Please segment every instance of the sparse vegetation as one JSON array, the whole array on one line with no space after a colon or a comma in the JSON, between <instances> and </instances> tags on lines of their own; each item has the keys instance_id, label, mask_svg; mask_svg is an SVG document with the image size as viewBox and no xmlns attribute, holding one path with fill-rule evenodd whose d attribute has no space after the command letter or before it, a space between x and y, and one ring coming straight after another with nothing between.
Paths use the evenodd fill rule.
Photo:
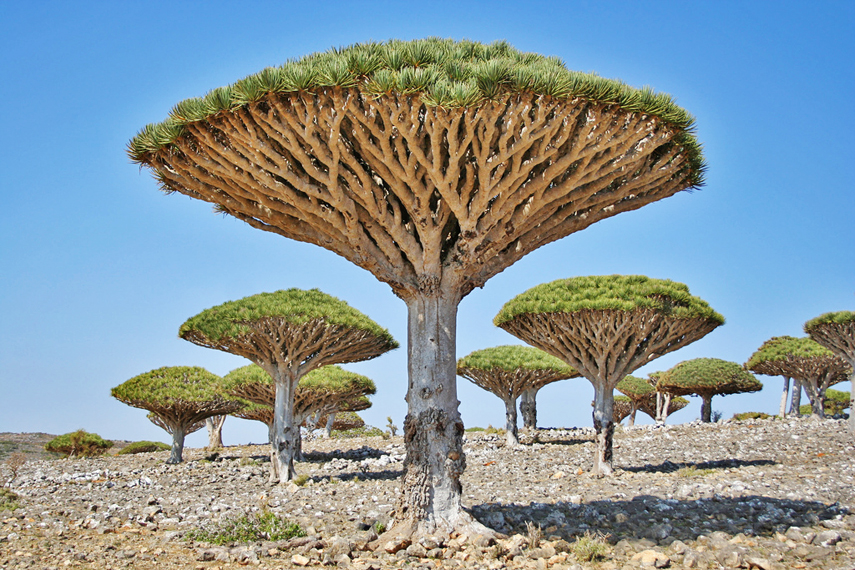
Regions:
<instances>
[{"instance_id":1,"label":"sparse vegetation","mask_svg":"<svg viewBox=\"0 0 855 570\"><path fill-rule=\"evenodd\" d=\"M610 549L604 535L600 533L594 533L590 531L586 531L584 535L577 538L571 545L571 550L578 560L585 562L595 561L604 558L608 553Z\"/></svg>"},{"instance_id":2,"label":"sparse vegetation","mask_svg":"<svg viewBox=\"0 0 855 570\"><path fill-rule=\"evenodd\" d=\"M294 477L292 480L294 484L301 487L306 485L308 482L310 478L308 475L304 474Z\"/></svg>"},{"instance_id":3,"label":"sparse vegetation","mask_svg":"<svg viewBox=\"0 0 855 570\"><path fill-rule=\"evenodd\" d=\"M18 495L7 489L0 488L0 511L13 511L19 508L18 499L19 499Z\"/></svg>"},{"instance_id":4,"label":"sparse vegetation","mask_svg":"<svg viewBox=\"0 0 855 570\"><path fill-rule=\"evenodd\" d=\"M379 428L372 426L363 426L363 427L339 431L334 429L330 437L338 439L362 437L388 437L388 434Z\"/></svg>"},{"instance_id":5,"label":"sparse vegetation","mask_svg":"<svg viewBox=\"0 0 855 570\"><path fill-rule=\"evenodd\" d=\"M186 539L218 545L225 545L231 543L248 543L261 540L276 541L305 536L305 532L299 525L269 511L264 511L257 514L245 515L235 518L223 519L214 527L209 529L203 528L192 530L186 534Z\"/></svg>"},{"instance_id":6,"label":"sparse vegetation","mask_svg":"<svg viewBox=\"0 0 855 570\"><path fill-rule=\"evenodd\" d=\"M526 531L526 535L528 539L530 548L539 548L543 536L543 532L541 526L531 521L525 521Z\"/></svg>"},{"instance_id":7,"label":"sparse vegetation","mask_svg":"<svg viewBox=\"0 0 855 570\"><path fill-rule=\"evenodd\" d=\"M12 482L16 479L20 469L27 461L25 453L20 452L15 452L6 459L0 470L0 487L11 486Z\"/></svg>"},{"instance_id":8,"label":"sparse vegetation","mask_svg":"<svg viewBox=\"0 0 855 570\"><path fill-rule=\"evenodd\" d=\"M69 457L84 457L101 455L114 445L111 441L105 440L98 435L93 433L89 433L81 429L76 431L61 435L49 441L45 446L45 450L51 452L57 452Z\"/></svg>"},{"instance_id":9,"label":"sparse vegetation","mask_svg":"<svg viewBox=\"0 0 855 570\"><path fill-rule=\"evenodd\" d=\"M396 435L398 428L394 423L392 417L390 416L388 417L387 418L387 427L391 436L393 437Z\"/></svg>"},{"instance_id":10,"label":"sparse vegetation","mask_svg":"<svg viewBox=\"0 0 855 570\"><path fill-rule=\"evenodd\" d=\"M738 421L742 421L756 419L768 419L776 417L765 413L759 412L745 412L741 413L734 414L733 419Z\"/></svg>"},{"instance_id":11,"label":"sparse vegetation","mask_svg":"<svg viewBox=\"0 0 855 570\"><path fill-rule=\"evenodd\" d=\"M144 441L138 441L130 444L117 453L117 455L121 455L145 453L160 451L166 451L170 449L170 446L162 442Z\"/></svg>"}]
</instances>

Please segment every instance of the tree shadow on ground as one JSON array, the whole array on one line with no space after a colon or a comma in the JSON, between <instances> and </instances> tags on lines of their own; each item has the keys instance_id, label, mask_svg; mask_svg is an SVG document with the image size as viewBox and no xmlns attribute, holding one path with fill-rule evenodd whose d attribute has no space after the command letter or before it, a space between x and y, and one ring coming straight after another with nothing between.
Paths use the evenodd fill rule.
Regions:
<instances>
[{"instance_id":1,"label":"tree shadow on ground","mask_svg":"<svg viewBox=\"0 0 855 570\"><path fill-rule=\"evenodd\" d=\"M540 525L545 535L556 535L569 542L589 532L602 534L612 545L623 539L635 540L646 539L655 544L665 545L675 540L697 540L698 536L720 531L729 535L772 536L776 532L784 532L791 526L812 526L846 512L845 508L814 501L803 501L773 498L753 495L733 498L715 496L710 499L684 500L666 499L642 494L630 500L603 500L574 504L562 501L554 503L532 503L528 506L487 503L472 506L470 512L485 525L505 533L526 533L526 521Z\"/></svg>"},{"instance_id":2,"label":"tree shadow on ground","mask_svg":"<svg viewBox=\"0 0 855 570\"><path fill-rule=\"evenodd\" d=\"M676 462L666 461L657 465L651 464L647 464L639 466L621 467L620 470L636 473L669 473L678 471L681 469L710 470L735 468L751 466L763 466L778 465L775 461L763 459L755 460L723 459L725 460L719 460L700 462Z\"/></svg>"},{"instance_id":3,"label":"tree shadow on ground","mask_svg":"<svg viewBox=\"0 0 855 570\"><path fill-rule=\"evenodd\" d=\"M336 459L344 459L350 461L360 461L366 459L375 459L388 454L378 449L363 445L362 447L348 450L314 451L304 452L304 461L312 463L324 463Z\"/></svg>"},{"instance_id":4,"label":"tree shadow on ground","mask_svg":"<svg viewBox=\"0 0 855 570\"><path fill-rule=\"evenodd\" d=\"M352 470L348 471L331 471L327 473L314 475L309 478L316 482L330 482L333 478L342 481L350 481L355 479L361 481L390 480L400 479L403 475L403 470L361 471L363 470Z\"/></svg>"}]
</instances>

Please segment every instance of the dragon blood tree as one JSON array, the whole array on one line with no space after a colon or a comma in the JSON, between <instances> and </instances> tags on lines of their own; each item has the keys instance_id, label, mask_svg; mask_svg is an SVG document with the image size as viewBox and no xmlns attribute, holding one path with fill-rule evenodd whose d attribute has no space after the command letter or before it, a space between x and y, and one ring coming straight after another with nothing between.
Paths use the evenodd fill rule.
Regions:
<instances>
[{"instance_id":1,"label":"dragon blood tree","mask_svg":"<svg viewBox=\"0 0 855 570\"><path fill-rule=\"evenodd\" d=\"M699 298L691 295L687 286L679 283L640 276L613 275L570 278L539 285L524 292L507 302L493 320L496 325L526 342L559 358L574 368L595 386L594 422L597 444L593 473L607 475L612 474L613 408L613 392L617 384L630 373L655 358L698 340L723 323L725 319Z\"/></svg>"},{"instance_id":2,"label":"dragon blood tree","mask_svg":"<svg viewBox=\"0 0 855 570\"><path fill-rule=\"evenodd\" d=\"M149 412L146 417L151 423L167 432L171 436L173 436L173 428L171 424L155 412ZM184 432L185 437L200 430L206 426L206 419L186 426Z\"/></svg>"},{"instance_id":3,"label":"dragon blood tree","mask_svg":"<svg viewBox=\"0 0 855 570\"><path fill-rule=\"evenodd\" d=\"M289 407L288 444L290 455L288 459L291 473L287 480L293 478L294 460L301 459L300 425L310 416L316 412L338 406L345 406L348 401L373 394L376 390L371 379L336 366L327 365L309 371L297 379L296 388L291 391ZM261 366L255 363L230 371L223 380L223 391L227 394L263 406L269 406L274 411L279 404L280 392L279 385L270 373ZM274 412L271 445L271 480L277 478L283 480L282 463L275 458L281 456L281 445L276 443L276 415Z\"/></svg>"},{"instance_id":4,"label":"dragon blood tree","mask_svg":"<svg viewBox=\"0 0 855 570\"><path fill-rule=\"evenodd\" d=\"M811 338L846 361L850 368L850 378L851 384L849 410L850 408L849 425L849 430L855 434L855 312L843 311L826 313L805 323L804 328L805 332L809 334Z\"/></svg>"},{"instance_id":5,"label":"dragon blood tree","mask_svg":"<svg viewBox=\"0 0 855 570\"><path fill-rule=\"evenodd\" d=\"M629 211L702 184L704 165L700 145L692 133L694 119L667 95L567 69L558 58L517 51L503 41L491 44L435 39L360 44L311 55L259 73L176 106L166 121L145 127L128 145L131 159L150 168L165 192L178 192L213 203L216 210L244 220L252 226L332 250L387 283L408 306L408 415L403 425L407 451L403 487L390 536L487 531L462 509L460 477L464 469L463 432L456 392L456 315L460 299L531 251L621 212Z\"/></svg>"},{"instance_id":6,"label":"dragon blood tree","mask_svg":"<svg viewBox=\"0 0 855 570\"><path fill-rule=\"evenodd\" d=\"M205 420L205 426L207 430L209 438L208 449L213 450L223 447L222 435L222 431L227 415L223 414L210 417Z\"/></svg>"},{"instance_id":7,"label":"dragon blood tree","mask_svg":"<svg viewBox=\"0 0 855 570\"><path fill-rule=\"evenodd\" d=\"M686 398L667 395L667 401L662 405L657 405L656 399L651 399L641 402L638 409L652 418L658 423L664 423L670 415L688 406L689 402Z\"/></svg>"},{"instance_id":8,"label":"dragon blood tree","mask_svg":"<svg viewBox=\"0 0 855 570\"><path fill-rule=\"evenodd\" d=\"M763 386L752 374L736 363L714 358L698 358L679 363L659 376L658 389L677 395L696 395L702 397L701 421L706 422L711 422L711 400L714 395L723 395L740 393L755 392L761 390Z\"/></svg>"},{"instance_id":9,"label":"dragon blood tree","mask_svg":"<svg viewBox=\"0 0 855 570\"><path fill-rule=\"evenodd\" d=\"M167 430L172 436L172 451L166 463L181 463L185 436L196 426L202 427L206 418L211 416L232 413L244 405L237 400L223 397L218 391L222 378L200 367L174 366L160 368L134 377L111 389L111 395L120 401L131 406L148 410L151 421Z\"/></svg>"},{"instance_id":10,"label":"dragon blood tree","mask_svg":"<svg viewBox=\"0 0 855 570\"><path fill-rule=\"evenodd\" d=\"M845 380L852 371L847 361L809 337L780 336L769 339L752 355L744 366L755 373L772 376L778 375L792 378L796 380L793 390L800 390L798 384L804 387L810 401L813 416L824 417L824 403L826 390L831 386Z\"/></svg>"},{"instance_id":11,"label":"dragon blood tree","mask_svg":"<svg viewBox=\"0 0 855 570\"><path fill-rule=\"evenodd\" d=\"M634 404L628 396L616 395L613 398L613 420L614 424L619 424L633 412L635 408Z\"/></svg>"},{"instance_id":12,"label":"dragon blood tree","mask_svg":"<svg viewBox=\"0 0 855 570\"><path fill-rule=\"evenodd\" d=\"M634 425L636 413L642 406L647 401L656 399L656 390L648 381L631 375L628 375L617 383L616 389L629 399L630 403L630 408L628 425Z\"/></svg>"},{"instance_id":13,"label":"dragon blood tree","mask_svg":"<svg viewBox=\"0 0 855 570\"><path fill-rule=\"evenodd\" d=\"M538 389L553 382L580 376L574 369L555 357L534 348L516 345L506 345L475 351L457 361L457 374L469 380L477 386L494 394L504 402L506 410L506 444L510 447L518 446L516 401L525 390L534 388Z\"/></svg>"}]
</instances>

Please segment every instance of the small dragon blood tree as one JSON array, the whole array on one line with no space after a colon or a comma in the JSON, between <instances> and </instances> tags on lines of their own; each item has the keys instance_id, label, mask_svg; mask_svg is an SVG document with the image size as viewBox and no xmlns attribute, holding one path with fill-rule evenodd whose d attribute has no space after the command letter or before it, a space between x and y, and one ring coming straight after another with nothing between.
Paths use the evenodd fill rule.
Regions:
<instances>
[{"instance_id":1,"label":"small dragon blood tree","mask_svg":"<svg viewBox=\"0 0 855 570\"><path fill-rule=\"evenodd\" d=\"M300 459L301 449L299 426L309 417L318 412L326 413L329 409L345 407L351 402L375 393L376 389L373 381L366 377L343 369L337 366L327 365L309 372L300 378L294 391L291 415L294 428L294 459ZM223 386L224 394L256 404L240 417L259 420L275 427L275 416L273 412L276 401L277 389L276 384L271 375L258 365L252 364L234 370L225 376ZM278 452L271 438L271 480L282 478L278 462L274 459ZM253 414L252 418L245 414Z\"/></svg>"},{"instance_id":2,"label":"small dragon blood tree","mask_svg":"<svg viewBox=\"0 0 855 570\"><path fill-rule=\"evenodd\" d=\"M824 403L826 390L831 386L845 380L852 372L850 365L841 357L809 337L778 336L767 340L749 359L744 368L759 374L774 376L778 375L792 378L797 380L794 390L798 389L799 382L804 388L809 397L813 416L824 417Z\"/></svg>"},{"instance_id":3,"label":"small dragon blood tree","mask_svg":"<svg viewBox=\"0 0 855 570\"><path fill-rule=\"evenodd\" d=\"M479 387L496 395L504 402L506 410L506 442L509 447L519 446L517 423L516 401L526 389L538 389L552 382L580 376L574 369L555 357L535 348L516 345L506 345L476 351L458 360L457 373Z\"/></svg>"},{"instance_id":4,"label":"small dragon blood tree","mask_svg":"<svg viewBox=\"0 0 855 570\"><path fill-rule=\"evenodd\" d=\"M658 423L664 423L670 415L688 406L689 402L686 398L680 397L674 397L670 394L666 394L666 401L658 404L656 399L650 399L642 402L638 409L652 418Z\"/></svg>"},{"instance_id":5,"label":"small dragon blood tree","mask_svg":"<svg viewBox=\"0 0 855 570\"><path fill-rule=\"evenodd\" d=\"M456 391L456 321L458 305L467 294L532 251L603 220L702 185L705 166L699 142L693 134L694 118L667 95L567 69L558 58L518 51L505 42L481 43L430 38L421 40L358 44L311 55L267 69L200 97L178 103L165 121L145 127L128 145L131 159L151 169L162 189L214 203L215 209L263 230L324 247L372 273L406 303L408 311L408 414L403 426L407 452L402 490L390 536L489 533L462 508L460 477L464 469L463 432Z\"/></svg>"},{"instance_id":6,"label":"small dragon blood tree","mask_svg":"<svg viewBox=\"0 0 855 570\"><path fill-rule=\"evenodd\" d=\"M845 360L850 368L850 380L851 384L849 410L850 408L849 425L850 431L855 435L855 312L847 311L824 313L804 324L804 330L817 342Z\"/></svg>"},{"instance_id":7,"label":"small dragon blood tree","mask_svg":"<svg viewBox=\"0 0 855 570\"><path fill-rule=\"evenodd\" d=\"M597 449L593 473L607 475L612 474L613 408L613 391L620 380L649 361L698 340L723 323L725 319L710 308L706 302L690 294L687 285L640 276L613 275L570 278L538 285L508 301L494 319L495 324L528 343L566 362L592 383L595 389L594 424L597 435Z\"/></svg>"},{"instance_id":8,"label":"small dragon blood tree","mask_svg":"<svg viewBox=\"0 0 855 570\"><path fill-rule=\"evenodd\" d=\"M111 395L120 401L131 406L148 410L158 421L152 420L156 425L160 423L172 436L173 441L171 454L166 463L181 463L185 436L192 427L198 424L204 425L205 418L212 416L232 413L244 405L235 399L224 398L217 389L222 381L220 377L200 367L175 366L161 368L136 376L111 389Z\"/></svg>"},{"instance_id":9,"label":"small dragon blood tree","mask_svg":"<svg viewBox=\"0 0 855 570\"><path fill-rule=\"evenodd\" d=\"M736 363L714 358L698 358L680 363L659 375L658 388L676 395L699 395L702 399L701 421L706 422L711 422L711 400L714 395L723 395L761 391L763 385L752 374Z\"/></svg>"},{"instance_id":10,"label":"small dragon blood tree","mask_svg":"<svg viewBox=\"0 0 855 570\"><path fill-rule=\"evenodd\" d=\"M616 384L616 389L629 399L630 403L630 410L628 414L629 419L628 425L634 425L637 411L641 408L643 404L651 399L655 401L656 395L656 390L648 381L631 375L628 375Z\"/></svg>"}]
</instances>

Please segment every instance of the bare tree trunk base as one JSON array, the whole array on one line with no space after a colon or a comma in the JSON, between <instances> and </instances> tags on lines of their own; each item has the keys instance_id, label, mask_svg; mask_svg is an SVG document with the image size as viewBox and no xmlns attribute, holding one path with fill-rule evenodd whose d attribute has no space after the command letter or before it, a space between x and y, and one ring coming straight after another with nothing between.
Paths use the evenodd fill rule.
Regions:
<instances>
[{"instance_id":1,"label":"bare tree trunk base","mask_svg":"<svg viewBox=\"0 0 855 570\"><path fill-rule=\"evenodd\" d=\"M404 540L414 543L423 538L441 539L446 540L463 536L467 537L468 542L479 536L490 537L496 539L503 539L507 536L482 524L470 514L462 510L458 514L448 519L433 519L429 521L404 521L393 526L378 537L378 550L383 550L388 543Z\"/></svg>"}]
</instances>

